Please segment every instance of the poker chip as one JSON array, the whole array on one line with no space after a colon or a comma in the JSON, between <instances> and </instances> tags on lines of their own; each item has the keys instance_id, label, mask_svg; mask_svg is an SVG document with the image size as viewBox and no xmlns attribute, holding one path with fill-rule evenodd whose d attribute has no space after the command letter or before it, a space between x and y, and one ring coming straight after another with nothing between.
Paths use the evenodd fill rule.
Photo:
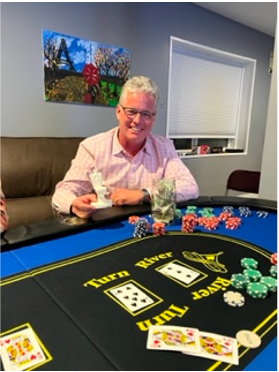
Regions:
<instances>
[{"instance_id":1,"label":"poker chip","mask_svg":"<svg viewBox=\"0 0 279 372\"><path fill-rule=\"evenodd\" d=\"M139 220L140 217L138 216L130 216L128 220L129 223L131 224L135 224L135 222Z\"/></svg>"},{"instance_id":2,"label":"poker chip","mask_svg":"<svg viewBox=\"0 0 279 372\"><path fill-rule=\"evenodd\" d=\"M134 223L135 227L133 236L136 238L141 238L146 236L147 232L150 228L150 225L146 218L140 218Z\"/></svg>"},{"instance_id":3,"label":"poker chip","mask_svg":"<svg viewBox=\"0 0 279 372\"><path fill-rule=\"evenodd\" d=\"M277 279L274 278L269 276L262 276L259 282L267 287L269 292L276 292L277 290Z\"/></svg>"},{"instance_id":4,"label":"poker chip","mask_svg":"<svg viewBox=\"0 0 279 372\"><path fill-rule=\"evenodd\" d=\"M240 206L242 207L239 207L239 210L240 216L248 217L252 215L252 213L249 207L244 206Z\"/></svg>"},{"instance_id":5,"label":"poker chip","mask_svg":"<svg viewBox=\"0 0 279 372\"><path fill-rule=\"evenodd\" d=\"M268 212L266 211L260 211L262 210L256 212L256 213L258 217L266 218L268 216Z\"/></svg>"},{"instance_id":6,"label":"poker chip","mask_svg":"<svg viewBox=\"0 0 279 372\"><path fill-rule=\"evenodd\" d=\"M254 260L256 259L250 258L245 258L241 259L241 266L247 269L257 269L258 267L258 261Z\"/></svg>"},{"instance_id":7,"label":"poker chip","mask_svg":"<svg viewBox=\"0 0 279 372\"><path fill-rule=\"evenodd\" d=\"M234 216L234 213L230 212L221 212L219 216L219 220L221 221L225 221Z\"/></svg>"},{"instance_id":8,"label":"poker chip","mask_svg":"<svg viewBox=\"0 0 279 372\"><path fill-rule=\"evenodd\" d=\"M175 218L179 219L182 218L183 214L182 216L182 213L180 209L175 209Z\"/></svg>"},{"instance_id":9,"label":"poker chip","mask_svg":"<svg viewBox=\"0 0 279 372\"><path fill-rule=\"evenodd\" d=\"M244 274L238 273L234 274L232 274L231 278L231 282L232 286L238 289L242 289L247 287L250 282L248 278Z\"/></svg>"},{"instance_id":10,"label":"poker chip","mask_svg":"<svg viewBox=\"0 0 279 372\"><path fill-rule=\"evenodd\" d=\"M234 208L231 206L224 206L223 208L223 212L229 212L233 214L234 214Z\"/></svg>"},{"instance_id":11,"label":"poker chip","mask_svg":"<svg viewBox=\"0 0 279 372\"><path fill-rule=\"evenodd\" d=\"M261 338L254 332L247 330L242 330L238 332L237 331L236 337L237 341L243 346L249 348L256 348L260 346L261 344Z\"/></svg>"},{"instance_id":12,"label":"poker chip","mask_svg":"<svg viewBox=\"0 0 279 372\"><path fill-rule=\"evenodd\" d=\"M165 228L165 223L161 222L155 222L152 226L153 231L154 235L160 236L165 235L166 227Z\"/></svg>"},{"instance_id":13,"label":"poker chip","mask_svg":"<svg viewBox=\"0 0 279 372\"><path fill-rule=\"evenodd\" d=\"M270 262L274 265L278 265L278 253L272 253L271 257L270 258Z\"/></svg>"},{"instance_id":14,"label":"poker chip","mask_svg":"<svg viewBox=\"0 0 279 372\"><path fill-rule=\"evenodd\" d=\"M269 270L270 275L275 278L277 278L277 265L272 265Z\"/></svg>"},{"instance_id":15,"label":"poker chip","mask_svg":"<svg viewBox=\"0 0 279 372\"><path fill-rule=\"evenodd\" d=\"M208 217L206 218L214 217L214 209L210 207L205 207L207 208L203 208L201 211L197 212L203 216L201 217Z\"/></svg>"},{"instance_id":16,"label":"poker chip","mask_svg":"<svg viewBox=\"0 0 279 372\"><path fill-rule=\"evenodd\" d=\"M241 218L237 217L231 217L226 220L225 225L227 229L237 229L241 224Z\"/></svg>"},{"instance_id":17,"label":"poker chip","mask_svg":"<svg viewBox=\"0 0 279 372\"><path fill-rule=\"evenodd\" d=\"M204 228L205 226L205 229L212 230L216 230L220 222L219 218L215 216L210 216L212 217L206 218L205 219L203 223Z\"/></svg>"},{"instance_id":18,"label":"poker chip","mask_svg":"<svg viewBox=\"0 0 279 372\"><path fill-rule=\"evenodd\" d=\"M196 226L198 222L198 219L196 214L187 214L182 217L182 224L181 231L187 233L193 233Z\"/></svg>"},{"instance_id":19,"label":"poker chip","mask_svg":"<svg viewBox=\"0 0 279 372\"><path fill-rule=\"evenodd\" d=\"M245 299L243 295L241 293L232 291L227 291L229 292L225 292L223 296L224 300L224 302L233 307L240 307L244 305L245 303Z\"/></svg>"},{"instance_id":20,"label":"poker chip","mask_svg":"<svg viewBox=\"0 0 279 372\"><path fill-rule=\"evenodd\" d=\"M187 207L187 208L185 212L185 214L195 214L197 210L197 207L192 205L188 206Z\"/></svg>"},{"instance_id":21,"label":"poker chip","mask_svg":"<svg viewBox=\"0 0 279 372\"><path fill-rule=\"evenodd\" d=\"M247 287L247 293L252 297L256 299L263 299L267 297L268 293L268 289L265 285L258 282L251 282Z\"/></svg>"},{"instance_id":22,"label":"poker chip","mask_svg":"<svg viewBox=\"0 0 279 372\"><path fill-rule=\"evenodd\" d=\"M262 276L261 272L259 270L249 269L245 269L244 271L243 269L243 274L252 282L257 282Z\"/></svg>"}]
</instances>

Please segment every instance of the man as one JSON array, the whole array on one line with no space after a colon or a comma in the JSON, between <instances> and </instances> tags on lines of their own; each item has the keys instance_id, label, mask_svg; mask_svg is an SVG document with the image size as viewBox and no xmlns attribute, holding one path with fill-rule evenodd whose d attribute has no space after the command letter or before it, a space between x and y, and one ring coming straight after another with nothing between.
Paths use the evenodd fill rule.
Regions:
<instances>
[{"instance_id":1,"label":"man","mask_svg":"<svg viewBox=\"0 0 279 372\"><path fill-rule=\"evenodd\" d=\"M63 181L58 183L53 198L53 204L57 211L62 214L72 213L81 218L88 218L96 211L96 207L90 204L98 201L90 180L90 174L95 170L101 172L105 186L109 192L113 205L136 205L150 201L150 195L153 179L163 177L176 178L176 201L183 201L198 198L199 190L196 182L189 170L178 156L171 140L159 136L155 136L151 132L155 122L158 99L158 88L152 80L146 77L139 76L130 79L124 84L116 111L116 115L120 126L105 133L101 133L86 139L80 144L77 154Z\"/></svg>"},{"instance_id":2,"label":"man","mask_svg":"<svg viewBox=\"0 0 279 372\"><path fill-rule=\"evenodd\" d=\"M6 199L1 186L1 179L0 182L0 220L0 229L1 233L7 230L8 228L8 219L7 206Z\"/></svg>"}]
</instances>

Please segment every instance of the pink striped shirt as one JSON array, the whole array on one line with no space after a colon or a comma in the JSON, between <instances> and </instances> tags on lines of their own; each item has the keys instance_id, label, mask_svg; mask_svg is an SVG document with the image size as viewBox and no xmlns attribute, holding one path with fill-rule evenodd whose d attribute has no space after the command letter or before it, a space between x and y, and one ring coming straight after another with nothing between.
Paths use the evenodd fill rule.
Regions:
<instances>
[{"instance_id":1,"label":"pink striped shirt","mask_svg":"<svg viewBox=\"0 0 279 372\"><path fill-rule=\"evenodd\" d=\"M95 169L102 173L104 184L111 193L115 188L136 189L151 189L153 179L164 177L173 177L176 181L176 197L177 201L183 201L199 197L199 190L197 184L190 171L181 160L177 154L173 145L172 141L161 136L151 134L148 136L144 147L133 157L128 154L119 143L117 135L118 131L118 127L106 132L90 137L81 142L77 154L63 180L57 184L52 200L55 208L61 213L68 214L72 203L76 197L87 194L92 193L93 189L89 176Z\"/></svg>"}]
</instances>

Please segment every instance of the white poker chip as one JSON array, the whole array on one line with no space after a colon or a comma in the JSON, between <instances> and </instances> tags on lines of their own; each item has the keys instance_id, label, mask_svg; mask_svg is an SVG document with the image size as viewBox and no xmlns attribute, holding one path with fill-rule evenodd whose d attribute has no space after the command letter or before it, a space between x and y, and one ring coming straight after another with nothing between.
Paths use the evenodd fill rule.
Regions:
<instances>
[{"instance_id":1,"label":"white poker chip","mask_svg":"<svg viewBox=\"0 0 279 372\"><path fill-rule=\"evenodd\" d=\"M247 330L241 330L236 334L236 338L239 343L243 346L249 348L256 348L260 346L261 342L261 338L255 333L251 331Z\"/></svg>"},{"instance_id":2,"label":"white poker chip","mask_svg":"<svg viewBox=\"0 0 279 372\"><path fill-rule=\"evenodd\" d=\"M241 293L232 291L227 291L229 292L225 292L223 296L224 300L224 302L233 307L240 307L244 305L245 303L245 299L243 295Z\"/></svg>"}]
</instances>

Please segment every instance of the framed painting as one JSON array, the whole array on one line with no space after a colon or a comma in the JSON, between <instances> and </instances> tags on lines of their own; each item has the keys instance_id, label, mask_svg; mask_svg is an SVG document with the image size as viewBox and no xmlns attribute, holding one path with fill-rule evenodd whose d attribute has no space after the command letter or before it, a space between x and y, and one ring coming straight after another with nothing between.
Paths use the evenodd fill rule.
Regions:
<instances>
[{"instance_id":1,"label":"framed painting","mask_svg":"<svg viewBox=\"0 0 279 372\"><path fill-rule=\"evenodd\" d=\"M116 106L118 102L121 89L123 85L130 77L130 51L124 48L78 38L48 30L43 30L43 56L44 78L44 93L45 101L72 103L107 106Z\"/></svg>"}]
</instances>

